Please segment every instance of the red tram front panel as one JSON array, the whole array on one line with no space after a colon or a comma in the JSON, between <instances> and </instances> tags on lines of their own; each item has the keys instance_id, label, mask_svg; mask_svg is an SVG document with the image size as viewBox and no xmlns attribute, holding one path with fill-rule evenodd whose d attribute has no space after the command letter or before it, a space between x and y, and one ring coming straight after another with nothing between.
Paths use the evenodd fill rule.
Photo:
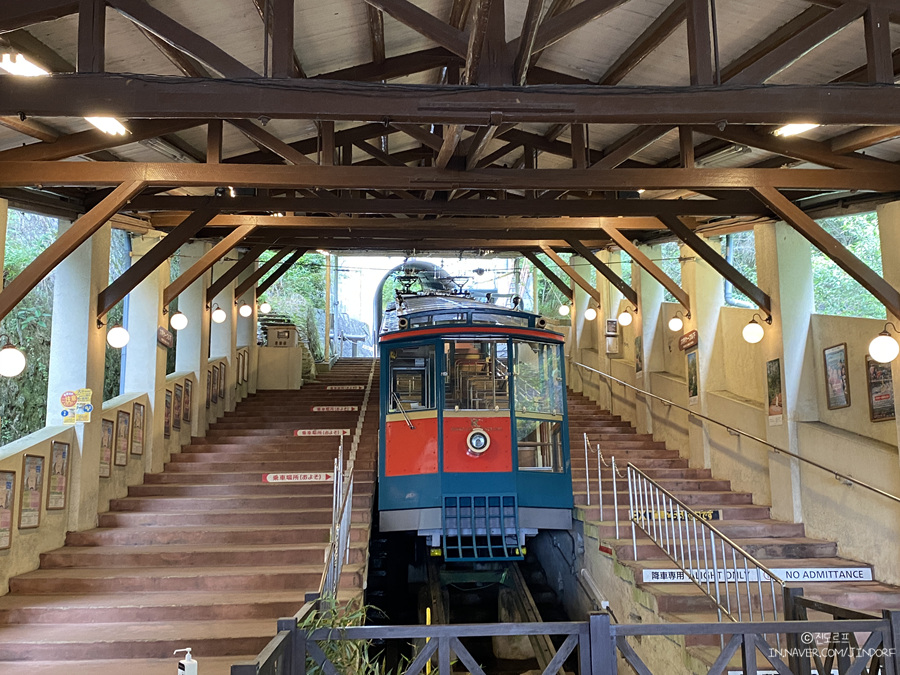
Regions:
<instances>
[{"instance_id":1,"label":"red tram front panel","mask_svg":"<svg viewBox=\"0 0 900 675\"><path fill-rule=\"evenodd\" d=\"M444 415L443 428L444 455L443 460L443 471L447 473L488 473L509 472L513 470L512 455L511 422L509 414L468 414L446 411ZM487 433L490 439L490 446L480 455L473 454L468 447L467 440L473 429L480 429Z\"/></svg>"},{"instance_id":2,"label":"red tram front panel","mask_svg":"<svg viewBox=\"0 0 900 675\"><path fill-rule=\"evenodd\" d=\"M437 412L429 413L408 413L407 417L397 414L387 415L385 422L385 462L384 473L386 477L428 474L437 474L439 465L439 446Z\"/></svg>"}]
</instances>

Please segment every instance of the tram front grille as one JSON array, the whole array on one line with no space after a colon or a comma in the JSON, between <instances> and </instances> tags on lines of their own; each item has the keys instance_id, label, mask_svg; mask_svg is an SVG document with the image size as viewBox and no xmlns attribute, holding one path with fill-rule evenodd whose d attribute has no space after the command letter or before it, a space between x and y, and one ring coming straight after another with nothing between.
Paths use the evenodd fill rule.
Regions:
<instances>
[{"instance_id":1,"label":"tram front grille","mask_svg":"<svg viewBox=\"0 0 900 675\"><path fill-rule=\"evenodd\" d=\"M517 501L516 496L512 495L445 495L442 508L443 538L442 542L444 559L450 561L508 560L518 560L523 558L519 529Z\"/></svg>"}]
</instances>

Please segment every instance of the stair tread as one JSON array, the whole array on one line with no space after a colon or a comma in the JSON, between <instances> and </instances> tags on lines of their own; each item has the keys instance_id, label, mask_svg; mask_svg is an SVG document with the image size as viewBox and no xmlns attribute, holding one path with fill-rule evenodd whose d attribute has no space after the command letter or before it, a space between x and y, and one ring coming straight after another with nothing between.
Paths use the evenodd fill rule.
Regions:
<instances>
[{"instance_id":1,"label":"stair tread","mask_svg":"<svg viewBox=\"0 0 900 675\"><path fill-rule=\"evenodd\" d=\"M36 644L97 643L135 642L179 639L188 644L193 640L204 640L233 636L249 637L253 636L272 637L275 633L275 623L274 619L226 620L211 619L207 621L139 622L94 623L90 624L35 624L7 625L0 633L0 643Z\"/></svg>"},{"instance_id":2,"label":"stair tread","mask_svg":"<svg viewBox=\"0 0 900 675\"><path fill-rule=\"evenodd\" d=\"M127 595L111 593L92 593L88 595L67 595L63 594L47 595L9 594L0 598L0 611L27 608L70 608L74 609L103 608L176 607L187 605L197 606L261 604L296 600L298 609L304 604L306 590L290 590L268 591L261 590L252 592L236 591L224 593L220 591L187 591L181 592L167 591L157 591L135 592Z\"/></svg>"},{"instance_id":3,"label":"stair tread","mask_svg":"<svg viewBox=\"0 0 900 675\"><path fill-rule=\"evenodd\" d=\"M70 660L65 663L65 675L95 675L99 673L122 673L131 672L143 675L170 675L177 670L177 662L183 655L166 659L111 659L89 660ZM231 664L253 661L257 655L246 655L242 656L203 656L201 666L203 675L230 675ZM60 675L60 661L27 661L27 671L33 675ZM4 661L0 660L0 673L13 672L4 668Z\"/></svg>"},{"instance_id":4,"label":"stair tread","mask_svg":"<svg viewBox=\"0 0 900 675\"><path fill-rule=\"evenodd\" d=\"M175 566L134 568L130 567L80 568L66 568L40 569L20 575L15 578L33 580L65 577L72 579L103 579L142 578L188 578L202 576L208 577L223 576L231 576L243 574L261 576L321 571L323 564L300 564L296 565L255 567L241 566L203 566L189 567ZM352 563L343 565L346 573L357 571L363 567Z\"/></svg>"}]
</instances>

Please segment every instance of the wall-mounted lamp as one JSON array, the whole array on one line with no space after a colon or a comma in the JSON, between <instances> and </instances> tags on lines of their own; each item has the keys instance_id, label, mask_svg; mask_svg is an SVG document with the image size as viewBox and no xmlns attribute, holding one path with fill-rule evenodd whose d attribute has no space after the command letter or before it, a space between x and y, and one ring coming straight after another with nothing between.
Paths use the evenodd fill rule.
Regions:
<instances>
[{"instance_id":1,"label":"wall-mounted lamp","mask_svg":"<svg viewBox=\"0 0 900 675\"><path fill-rule=\"evenodd\" d=\"M757 318L760 318L758 314L754 314L750 322L743 328L742 333L743 339L750 344L755 344L761 341L764 336L764 330L761 324L757 322ZM771 324L772 319L769 316L766 320L767 324Z\"/></svg>"},{"instance_id":2,"label":"wall-mounted lamp","mask_svg":"<svg viewBox=\"0 0 900 675\"><path fill-rule=\"evenodd\" d=\"M130 340L130 336L126 328L120 325L116 325L108 329L107 336L107 342L113 349L121 349L125 347Z\"/></svg>"},{"instance_id":3,"label":"wall-mounted lamp","mask_svg":"<svg viewBox=\"0 0 900 675\"><path fill-rule=\"evenodd\" d=\"M632 324L634 318L630 309L626 307L618 316L617 320L620 326L628 326ZM633 311L635 312L637 311L636 307Z\"/></svg>"},{"instance_id":4,"label":"wall-mounted lamp","mask_svg":"<svg viewBox=\"0 0 900 675\"><path fill-rule=\"evenodd\" d=\"M268 314L270 313L272 308L270 304L269 303L264 301L259 306L259 312L263 314Z\"/></svg>"},{"instance_id":5,"label":"wall-mounted lamp","mask_svg":"<svg viewBox=\"0 0 900 675\"><path fill-rule=\"evenodd\" d=\"M0 376L7 377L15 377L22 373L26 364L26 358L23 352L10 342L9 336L3 334L0 338L5 338L6 344L0 350Z\"/></svg>"},{"instance_id":6,"label":"wall-mounted lamp","mask_svg":"<svg viewBox=\"0 0 900 675\"><path fill-rule=\"evenodd\" d=\"M571 308L569 304L561 304L558 309L559 316L567 316L570 314Z\"/></svg>"},{"instance_id":7,"label":"wall-mounted lamp","mask_svg":"<svg viewBox=\"0 0 900 675\"><path fill-rule=\"evenodd\" d=\"M218 324L225 322L227 315L225 311L217 304L212 307L212 321Z\"/></svg>"},{"instance_id":8,"label":"wall-mounted lamp","mask_svg":"<svg viewBox=\"0 0 900 675\"><path fill-rule=\"evenodd\" d=\"M584 313L584 319L590 321L594 321L597 317L597 309L593 307L588 307Z\"/></svg>"},{"instance_id":9,"label":"wall-mounted lamp","mask_svg":"<svg viewBox=\"0 0 900 675\"><path fill-rule=\"evenodd\" d=\"M188 318L185 314L180 311L178 311L170 317L170 325L174 330L179 331L185 328L188 324Z\"/></svg>"},{"instance_id":10,"label":"wall-mounted lamp","mask_svg":"<svg viewBox=\"0 0 900 675\"><path fill-rule=\"evenodd\" d=\"M876 361L880 363L888 363L896 359L900 352L900 345L888 332L887 327L891 326L896 334L898 332L896 326L891 322L887 322L883 331L878 334L870 343L869 348L869 355Z\"/></svg>"},{"instance_id":11,"label":"wall-mounted lamp","mask_svg":"<svg viewBox=\"0 0 900 675\"><path fill-rule=\"evenodd\" d=\"M674 316L669 320L668 325L669 330L676 332L681 331L684 326L684 318L690 318L691 316L689 311L686 316L679 310L677 310Z\"/></svg>"},{"instance_id":12,"label":"wall-mounted lamp","mask_svg":"<svg viewBox=\"0 0 900 675\"><path fill-rule=\"evenodd\" d=\"M246 303L242 303L238 310L240 316L245 317L249 317L253 314L253 309L250 305Z\"/></svg>"}]
</instances>

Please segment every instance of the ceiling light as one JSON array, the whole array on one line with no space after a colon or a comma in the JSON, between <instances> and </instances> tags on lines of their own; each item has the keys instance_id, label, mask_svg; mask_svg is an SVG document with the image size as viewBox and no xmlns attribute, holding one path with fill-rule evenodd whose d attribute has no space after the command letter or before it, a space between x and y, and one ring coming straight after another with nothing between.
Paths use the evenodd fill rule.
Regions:
<instances>
[{"instance_id":1,"label":"ceiling light","mask_svg":"<svg viewBox=\"0 0 900 675\"><path fill-rule=\"evenodd\" d=\"M253 309L248 303L242 303L239 308L239 314L243 317L249 317L253 314Z\"/></svg>"},{"instance_id":2,"label":"ceiling light","mask_svg":"<svg viewBox=\"0 0 900 675\"><path fill-rule=\"evenodd\" d=\"M617 319L618 323L622 326L626 326L630 325L633 321L633 317L631 313L626 310L624 310L618 315Z\"/></svg>"},{"instance_id":3,"label":"ceiling light","mask_svg":"<svg viewBox=\"0 0 900 675\"><path fill-rule=\"evenodd\" d=\"M327 256L329 255L329 252L326 250L321 249L317 249L317 252L322 255Z\"/></svg>"},{"instance_id":4,"label":"ceiling light","mask_svg":"<svg viewBox=\"0 0 900 675\"><path fill-rule=\"evenodd\" d=\"M3 54L0 60L0 67L12 75L29 76L34 76L49 75L48 71L31 62L23 54L16 54L14 58L9 54Z\"/></svg>"},{"instance_id":5,"label":"ceiling light","mask_svg":"<svg viewBox=\"0 0 900 675\"><path fill-rule=\"evenodd\" d=\"M218 324L225 322L227 315L223 309L217 305L215 305L212 312L212 321Z\"/></svg>"},{"instance_id":6,"label":"ceiling light","mask_svg":"<svg viewBox=\"0 0 900 675\"><path fill-rule=\"evenodd\" d=\"M590 307L585 310L584 314L584 318L589 321L595 320L597 316L597 311L594 307Z\"/></svg>"},{"instance_id":7,"label":"ceiling light","mask_svg":"<svg viewBox=\"0 0 900 675\"><path fill-rule=\"evenodd\" d=\"M801 123L799 124L787 124L777 129L773 132L775 136L786 137L797 135L818 127L821 125L813 123Z\"/></svg>"},{"instance_id":8,"label":"ceiling light","mask_svg":"<svg viewBox=\"0 0 900 675\"><path fill-rule=\"evenodd\" d=\"M570 306L567 304L561 304L558 309L558 312L560 316L568 316L570 312Z\"/></svg>"},{"instance_id":9,"label":"ceiling light","mask_svg":"<svg viewBox=\"0 0 900 675\"><path fill-rule=\"evenodd\" d=\"M129 132L119 121L111 117L85 117L84 119L101 131L110 135L127 135Z\"/></svg>"},{"instance_id":10,"label":"ceiling light","mask_svg":"<svg viewBox=\"0 0 900 675\"><path fill-rule=\"evenodd\" d=\"M887 328L888 324L896 330L892 322L888 322L882 332L870 342L869 349L869 355L876 361L880 363L888 363L896 359L900 352L900 345L894 338L889 335Z\"/></svg>"},{"instance_id":11,"label":"ceiling light","mask_svg":"<svg viewBox=\"0 0 900 675\"><path fill-rule=\"evenodd\" d=\"M130 338L128 331L122 325L116 325L108 330L107 339L108 344L115 349L121 349L126 346Z\"/></svg>"},{"instance_id":12,"label":"ceiling light","mask_svg":"<svg viewBox=\"0 0 900 675\"><path fill-rule=\"evenodd\" d=\"M642 188L637 189L637 191L638 195L645 193L646 190Z\"/></svg>"},{"instance_id":13,"label":"ceiling light","mask_svg":"<svg viewBox=\"0 0 900 675\"><path fill-rule=\"evenodd\" d=\"M756 320L756 314L754 318L743 328L742 333L743 339L750 344L755 344L760 342L764 336L764 329Z\"/></svg>"},{"instance_id":14,"label":"ceiling light","mask_svg":"<svg viewBox=\"0 0 900 675\"><path fill-rule=\"evenodd\" d=\"M185 314L179 311L171 316L170 321L170 325L174 330L179 331L185 328L188 324L188 318Z\"/></svg>"},{"instance_id":15,"label":"ceiling light","mask_svg":"<svg viewBox=\"0 0 900 675\"><path fill-rule=\"evenodd\" d=\"M271 305L267 302L262 302L259 306L259 312L263 314L269 314L271 311Z\"/></svg>"},{"instance_id":16,"label":"ceiling light","mask_svg":"<svg viewBox=\"0 0 900 675\"><path fill-rule=\"evenodd\" d=\"M0 376L7 377L15 377L22 373L26 364L26 358L23 352L11 343L5 334L0 337L6 338L7 343L0 349Z\"/></svg>"},{"instance_id":17,"label":"ceiling light","mask_svg":"<svg viewBox=\"0 0 900 675\"><path fill-rule=\"evenodd\" d=\"M236 197L236 193L234 187L230 186L228 188L229 192L229 196L232 198L234 198Z\"/></svg>"},{"instance_id":18,"label":"ceiling light","mask_svg":"<svg viewBox=\"0 0 900 675\"><path fill-rule=\"evenodd\" d=\"M727 161L739 156L753 152L749 146L738 144L733 144L724 148L695 159L695 165L698 167L704 167L717 166L726 163Z\"/></svg>"}]
</instances>

